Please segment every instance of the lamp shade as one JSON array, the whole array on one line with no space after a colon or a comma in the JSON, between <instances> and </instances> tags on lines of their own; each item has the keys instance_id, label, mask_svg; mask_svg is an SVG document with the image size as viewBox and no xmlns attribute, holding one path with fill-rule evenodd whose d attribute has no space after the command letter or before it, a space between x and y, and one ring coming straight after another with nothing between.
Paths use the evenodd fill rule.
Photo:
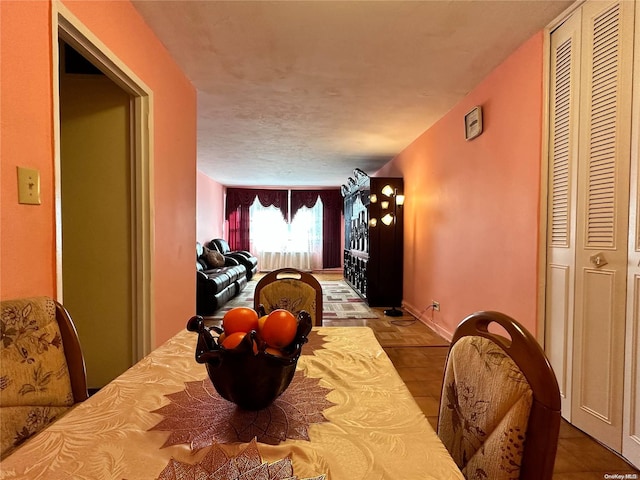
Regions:
<instances>
[{"instance_id":1,"label":"lamp shade","mask_svg":"<svg viewBox=\"0 0 640 480\"><path fill-rule=\"evenodd\" d=\"M372 203L376 203L377 201L377 196L375 193L370 195L370 202Z\"/></svg>"},{"instance_id":2,"label":"lamp shade","mask_svg":"<svg viewBox=\"0 0 640 480\"><path fill-rule=\"evenodd\" d=\"M396 205L401 206L404 204L405 196L401 194L397 194L396 197Z\"/></svg>"},{"instance_id":3,"label":"lamp shade","mask_svg":"<svg viewBox=\"0 0 640 480\"><path fill-rule=\"evenodd\" d=\"M382 209L387 209L389 206L389 201L381 201L380 204Z\"/></svg>"},{"instance_id":4,"label":"lamp shade","mask_svg":"<svg viewBox=\"0 0 640 480\"><path fill-rule=\"evenodd\" d=\"M393 222L394 218L394 215L390 213L387 214L381 218L381 220L385 225L389 225Z\"/></svg>"},{"instance_id":5,"label":"lamp shade","mask_svg":"<svg viewBox=\"0 0 640 480\"><path fill-rule=\"evenodd\" d=\"M388 197L392 196L394 192L394 188L387 184L387 185L384 186L381 192L383 194Z\"/></svg>"}]
</instances>

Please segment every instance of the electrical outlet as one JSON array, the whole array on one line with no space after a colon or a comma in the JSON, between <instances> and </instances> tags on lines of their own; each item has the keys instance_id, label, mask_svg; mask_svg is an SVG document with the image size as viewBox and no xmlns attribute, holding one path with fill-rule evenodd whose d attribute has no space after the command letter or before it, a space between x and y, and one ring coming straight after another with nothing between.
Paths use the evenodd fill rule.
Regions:
<instances>
[{"instance_id":1,"label":"electrical outlet","mask_svg":"<svg viewBox=\"0 0 640 480\"><path fill-rule=\"evenodd\" d=\"M434 300L432 302L433 310L436 311L440 311L440 303Z\"/></svg>"}]
</instances>

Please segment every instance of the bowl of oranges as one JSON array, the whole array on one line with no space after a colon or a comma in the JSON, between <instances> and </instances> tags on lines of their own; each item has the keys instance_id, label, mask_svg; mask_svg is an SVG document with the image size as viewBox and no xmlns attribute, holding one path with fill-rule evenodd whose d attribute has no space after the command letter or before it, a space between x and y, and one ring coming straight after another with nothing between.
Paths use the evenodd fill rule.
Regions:
<instances>
[{"instance_id":1,"label":"bowl of oranges","mask_svg":"<svg viewBox=\"0 0 640 480\"><path fill-rule=\"evenodd\" d=\"M261 309L260 313L248 307L235 307L224 314L221 327L206 325L203 318L199 316L192 317L187 324L187 330L199 333L195 356L196 362L205 364L210 379L215 389L222 397L246 410L259 410L268 406L287 389L294 375L298 359L312 327L312 321L308 312L302 311L296 316L286 310L280 309L265 314Z\"/></svg>"}]
</instances>

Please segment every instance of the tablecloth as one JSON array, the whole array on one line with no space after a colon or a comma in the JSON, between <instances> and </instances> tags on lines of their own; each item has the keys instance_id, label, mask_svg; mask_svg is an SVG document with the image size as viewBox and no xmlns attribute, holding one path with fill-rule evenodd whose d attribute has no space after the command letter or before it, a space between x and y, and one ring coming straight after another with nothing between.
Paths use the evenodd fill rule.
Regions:
<instances>
[{"instance_id":1,"label":"tablecloth","mask_svg":"<svg viewBox=\"0 0 640 480\"><path fill-rule=\"evenodd\" d=\"M272 462L290 456L295 475L301 479L323 475L332 480L366 479L413 480L434 480L463 479L462 475L416 403L369 327L316 327L312 333L324 341L300 357L297 374L318 384L322 388L317 394L326 396L321 418L306 425L307 438L287 438L275 444L256 443L263 462ZM173 459L188 464L194 464L202 460L214 446L195 449L187 442L164 446L171 433L154 429L164 418L157 410L171 404L171 395L182 395L189 383L208 381L205 366L194 361L196 334L183 330L86 401L30 440L0 464L0 478L85 479L125 478L133 480L156 479ZM248 446L245 441L218 445L230 456L236 455Z\"/></svg>"}]
</instances>

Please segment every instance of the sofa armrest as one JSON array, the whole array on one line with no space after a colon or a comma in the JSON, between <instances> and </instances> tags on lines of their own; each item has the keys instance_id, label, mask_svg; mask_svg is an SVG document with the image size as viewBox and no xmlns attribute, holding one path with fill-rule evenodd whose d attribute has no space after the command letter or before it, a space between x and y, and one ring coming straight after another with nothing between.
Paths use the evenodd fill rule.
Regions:
<instances>
[{"instance_id":1,"label":"sofa armrest","mask_svg":"<svg viewBox=\"0 0 640 480\"><path fill-rule=\"evenodd\" d=\"M197 270L196 273L197 282L201 284L205 284L211 280L209 278L205 271L201 270Z\"/></svg>"},{"instance_id":2,"label":"sofa armrest","mask_svg":"<svg viewBox=\"0 0 640 480\"><path fill-rule=\"evenodd\" d=\"M227 254L228 255L224 255L225 259L225 267L236 266L240 265L240 263L236 258L232 256Z\"/></svg>"},{"instance_id":3,"label":"sofa armrest","mask_svg":"<svg viewBox=\"0 0 640 480\"><path fill-rule=\"evenodd\" d=\"M213 239L208 243L208 248L213 249L221 253L226 256L229 255L240 255L246 258L251 258L255 256L251 252L244 250L231 250L226 240L222 239Z\"/></svg>"},{"instance_id":4,"label":"sofa armrest","mask_svg":"<svg viewBox=\"0 0 640 480\"><path fill-rule=\"evenodd\" d=\"M225 257L228 257L233 258L241 264L254 257L250 256L247 256L242 254L238 252L230 252L225 255Z\"/></svg>"}]
</instances>

